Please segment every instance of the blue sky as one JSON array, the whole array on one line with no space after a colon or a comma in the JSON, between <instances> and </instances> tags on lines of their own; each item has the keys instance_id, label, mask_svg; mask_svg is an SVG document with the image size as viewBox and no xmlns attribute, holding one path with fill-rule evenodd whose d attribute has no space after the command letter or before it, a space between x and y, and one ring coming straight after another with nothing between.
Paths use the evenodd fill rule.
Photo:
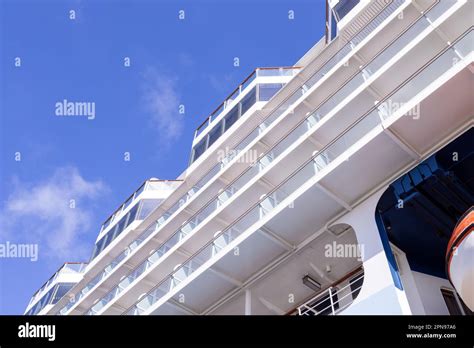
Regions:
<instances>
[{"instance_id":1,"label":"blue sky","mask_svg":"<svg viewBox=\"0 0 474 348\"><path fill-rule=\"evenodd\" d=\"M255 67L292 65L323 36L325 1L320 0L138 1L46 1L0 0L0 243L37 243L40 249L37 262L18 258L0 258L0 314L22 314L33 292L65 261L88 261L102 221L147 178L174 179L187 167L194 130L203 120ZM95 119L89 120L85 117L59 117L55 115L55 103L64 99L96 103ZM76 210L68 209L69 199L76 200ZM185 105L185 115L178 115L178 104ZM185 10L185 20L178 20L179 10ZM124 57L130 57L131 67L124 67ZM233 67L234 56L240 59L240 67ZM124 161L124 152L130 152L131 161ZM69 10L74 10L77 18L70 20ZM21 66L15 67L16 57L21 58ZM288 18L288 11L294 11L294 20ZM20 153L21 161L15 161L15 153Z\"/></svg>"}]
</instances>

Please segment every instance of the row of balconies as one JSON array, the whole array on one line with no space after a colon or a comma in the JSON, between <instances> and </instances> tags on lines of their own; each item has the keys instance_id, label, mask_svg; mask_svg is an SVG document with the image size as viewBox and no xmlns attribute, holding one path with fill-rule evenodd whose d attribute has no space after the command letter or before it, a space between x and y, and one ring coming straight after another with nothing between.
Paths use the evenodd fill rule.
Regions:
<instances>
[{"instance_id":1,"label":"row of balconies","mask_svg":"<svg viewBox=\"0 0 474 348\"><path fill-rule=\"evenodd\" d=\"M200 249L181 265L177 266L173 272L144 297L128 310L127 314L149 314L170 297L169 293L179 291L182 287L177 286L181 284L199 269L210 267L219 251L224 250L229 251L238 244L232 242L249 229L258 229L257 224L268 214L278 206L285 207L291 201L290 196L287 192L293 192L291 188L299 186L313 178L324 169L328 169L328 165L334 162L337 158L388 118L397 114L387 115L384 104L389 98L398 103L405 103L408 95L416 95L453 66L453 62L457 62L468 57L472 50L472 30L453 44L449 44L441 53L436 56L403 83L403 87L396 89L368 112L340 136L312 157L304 166L293 173L280 185L262 198L252 209L231 224L223 231L217 234L214 239L204 247ZM403 114L400 108L398 115Z\"/></svg>"},{"instance_id":2,"label":"row of balconies","mask_svg":"<svg viewBox=\"0 0 474 348\"><path fill-rule=\"evenodd\" d=\"M242 141L244 145L249 143L260 134L267 124L270 125L278 118L280 119L284 117L284 112L288 110L294 100L301 99L301 95L313 85L314 86L318 81L322 80L330 69L335 66L337 62L342 60L344 56L340 54L347 51L350 52L350 48L354 48L354 42L361 41L364 35L371 34L366 30L359 33L352 42L344 46L339 52L326 62L317 73L302 86L300 91L295 92L286 102L286 107L281 107L277 109L277 113L271 114L264 123L254 130L258 132L253 132ZM169 216L178 210L180 206L202 187L192 187L174 206L157 221L155 228L148 228L142 237L147 237L152 231L155 232L157 228L169 218ZM180 230L178 235L182 235L190 232L190 230L196 226L196 222L201 218L196 214L198 219L191 220ZM380 14L374 21L380 22L381 18L385 18L393 12L394 8L400 6L401 2L391 4L392 7L387 7L385 11ZM222 204L222 199L235 189L231 187L226 190L213 203L206 205L211 207L214 203L216 207ZM126 257L127 250L131 250L133 248L128 248L122 253L105 269L111 269L113 265L118 265L121 259ZM215 171L221 169L223 163L218 163L218 166L216 166L208 172L214 174ZM91 283L95 286L99 282L96 280L104 278L103 274L95 277ZM268 162L268 157L264 157L259 164L259 168L263 169L265 162ZM139 244L134 241L130 246ZM91 289L91 286L86 286L85 289ZM205 175L203 179L207 179L209 175ZM246 180L241 179L243 183ZM138 240L143 240L143 238L139 238ZM183 238L176 238L179 240ZM175 233L173 236L177 236Z\"/></svg>"},{"instance_id":3,"label":"row of balconies","mask_svg":"<svg viewBox=\"0 0 474 348\"><path fill-rule=\"evenodd\" d=\"M228 200L254 177L265 169L271 163L283 153L285 149L297 139L311 130L311 128L317 125L321 126L322 121L326 122L327 114L345 97L344 93L349 93L356 87L363 84L369 76L370 73L375 74L383 62L390 58L388 55L389 49L382 51L386 56L379 55L379 63L377 63L377 59L373 60L372 64L352 78L339 93L334 94L322 104L296 127L273 148L258 160L258 165L249 167L245 173L239 176L217 196L207 204L203 210L196 213L188 221L184 226L171 235L167 242L163 243L146 261L140 264L138 268L131 272L129 276L115 288L106 295L96 306L91 309L91 313L96 313L126 288L134 280L141 274L148 269L168 250L179 242L184 240L201 223L217 209L225 205ZM333 142L331 150L327 149L321 153L314 157L314 161L312 165L316 164L316 171L309 170L308 175L313 175L344 149L347 149L347 142L348 137L346 136L343 142ZM198 188L194 187L183 197L184 201L178 202L174 205L175 209L172 209L165 214L137 240L142 241L159 231L160 229L171 215L179 210L180 206L204 186ZM283 190L266 196L258 205L258 209L255 209L255 214L248 216L253 216L259 219L289 195ZM208 245L203 253L207 255L214 255L222 246L224 242L228 243L236 237L236 229L229 228L217 236L212 245ZM268 131L271 127L278 123L286 116L285 111L291 111L296 103L288 103L288 107L276 117L272 117L273 113L267 118L268 126L256 128L257 132L252 132L255 136L262 135L265 129ZM174 278L169 278L170 284L176 284L181 279L179 275L189 274L189 270L194 269L195 264L201 264L195 260L193 264L183 266L178 270L182 273L176 273ZM308 80L302 88L309 95L316 83L323 79L323 74L319 75L315 73L312 78ZM402 47L403 40L399 39L397 48L397 41L394 41L391 46L393 54ZM115 267L129 255L122 255L114 261ZM301 101L302 93L296 93L288 99L294 98L297 101ZM374 123L371 121L364 127L360 126L352 129L366 129ZM350 139L355 140L361 135L358 130L356 138L354 132L351 133ZM378 123L379 117L379 112L378 110L373 114L377 116L373 120ZM250 144L254 139L245 141L248 137L242 142ZM405 38L414 33L407 31ZM299 177L295 185L302 184ZM329 66L335 62L330 60L327 63ZM168 288L166 285L161 284L160 287ZM252 218L248 220L253 222L257 221ZM129 246L140 244L134 242ZM321 70L323 70L328 67L324 65ZM387 13L382 14L387 18ZM352 42L351 46L357 47ZM340 57L340 61L342 61L344 57ZM133 250L131 247L126 250ZM286 192L292 192L290 189ZM279 197L280 193L284 194ZM340 50L344 50L345 46ZM93 286L97 285L98 281ZM368 116L366 119L370 120Z\"/></svg>"}]
</instances>

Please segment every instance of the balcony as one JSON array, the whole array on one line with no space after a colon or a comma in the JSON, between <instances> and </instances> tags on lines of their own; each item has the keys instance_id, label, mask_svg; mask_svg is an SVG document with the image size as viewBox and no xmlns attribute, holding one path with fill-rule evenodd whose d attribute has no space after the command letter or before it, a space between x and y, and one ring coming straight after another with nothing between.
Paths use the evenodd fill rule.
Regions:
<instances>
[{"instance_id":1,"label":"balcony","mask_svg":"<svg viewBox=\"0 0 474 348\"><path fill-rule=\"evenodd\" d=\"M182 181L178 180L169 180L149 179L144 182L135 192L128 197L125 201L114 213L110 215L102 225L100 231L102 233L115 222L117 221L118 217L122 216L122 212L123 212L140 196L142 192L149 191L171 191L175 189Z\"/></svg>"},{"instance_id":2,"label":"balcony","mask_svg":"<svg viewBox=\"0 0 474 348\"><path fill-rule=\"evenodd\" d=\"M170 181L166 180L150 179L140 186L140 188L132 194L110 218L104 224L95 246L91 259L92 260L96 257L116 238L130 225L135 221L141 221L145 219L151 211L152 211L183 181L175 180Z\"/></svg>"},{"instance_id":3,"label":"balcony","mask_svg":"<svg viewBox=\"0 0 474 348\"><path fill-rule=\"evenodd\" d=\"M385 8L373 21L369 26L371 30L366 28L357 34L352 41L344 46L316 72L306 81L306 83L272 113L266 118L264 122L246 137L237 147L237 149L243 149L256 138L268 127L279 118L284 116L285 112L291 109L292 105L298 101L308 90L312 86L322 79L327 78L330 73L337 64L345 59L345 58L375 27L380 24L399 7L404 2L400 1L395 1ZM126 251L131 251L133 246L138 246L145 238L149 239L159 231L170 217L184 205L213 178L215 178L220 171L232 162L232 156L217 164L210 170L186 193L169 209L156 221L155 225L147 229L144 234L137 239L138 242L133 242ZM197 223L190 220L187 228L183 228L178 234L174 234L170 242L182 240L182 235L190 233L193 228L197 226ZM227 200L235 191L234 187L227 187L216 202L215 207L223 203L223 199ZM122 252L107 268L110 270L115 268L126 256ZM269 157L264 157L259 165L260 169L264 168L267 164ZM267 75L272 73L261 70L260 75ZM212 116L208 123L213 123ZM173 244L165 243L168 247ZM245 89L239 89L239 93ZM231 105L225 102L226 106Z\"/></svg>"},{"instance_id":4,"label":"balcony","mask_svg":"<svg viewBox=\"0 0 474 348\"><path fill-rule=\"evenodd\" d=\"M212 126L216 124L215 120L221 118L221 114L231 106L235 105L235 101L241 96L248 93L250 89L249 86L259 77L278 77L287 76L291 77L297 74L300 68L301 67L260 67L262 68L257 68L249 75L242 82L207 118L198 127L195 131L194 138L195 139L201 134L207 131ZM261 101L267 101L272 97L274 93L269 94L262 94ZM273 82L278 80L272 80Z\"/></svg>"},{"instance_id":5,"label":"balcony","mask_svg":"<svg viewBox=\"0 0 474 348\"><path fill-rule=\"evenodd\" d=\"M361 68L361 72L354 77L317 109L304 120L292 131L245 171L239 177L226 187L208 203L195 214L163 244L166 249L159 248L153 255L153 261L147 262L147 267L138 266L139 273L132 272L134 279L146 271L154 264L169 250L186 237L191 237L198 227L210 229L202 226L208 217L227 204L230 198L239 193L244 186L248 187L248 183L256 177L263 177L259 174L264 174L264 169L274 161L281 160L282 154L288 155L288 149L293 147L298 139L304 139L320 122L324 122L326 115L336 107L338 103L354 90L366 82L368 77L376 73L408 42L412 41L429 26L428 19L434 22L450 5L443 3L436 6L421 17L380 53L369 64ZM279 197L276 193L262 203L259 214L261 218L276 205ZM331 155L327 152L315 160L315 164L319 171L331 160ZM224 234L218 244L222 246L222 241L230 242L238 234L231 230L230 234ZM108 300L113 300L111 296L107 295ZM291 156L291 160L295 161L295 156ZM288 162L286 167L292 167ZM441 6L443 11L438 11ZM112 292L118 293L114 289ZM127 286L132 284L128 282ZM291 192L288 188L287 192Z\"/></svg>"},{"instance_id":6,"label":"balcony","mask_svg":"<svg viewBox=\"0 0 474 348\"><path fill-rule=\"evenodd\" d=\"M149 314L153 312L175 294L186 286L225 254L266 223L280 211L289 205L296 197L343 163L350 150L354 151L382 131L382 122L386 121L385 104L389 99L397 102L406 101L407 95L414 96L422 92L438 78L457 66L452 63L463 65L472 60L472 30L451 43L427 63L420 68L398 87L360 117L348 128L314 154L309 160L263 197L249 210L221 232L217 233L214 239L196 252L182 264L177 266L173 272L128 310L127 314ZM368 160L362 161L359 158L358 167L367 165ZM397 114L389 117L401 116L406 110L399 109ZM392 170L393 165L379 168L374 166L380 170ZM369 147L374 150L373 146L381 145L380 140ZM380 161L379 156L375 156L373 160ZM359 188L366 190L365 183ZM395 151L392 156L400 156ZM363 156L362 152L357 157ZM405 161L401 165L407 165ZM378 182L379 178L373 182Z\"/></svg>"},{"instance_id":7,"label":"balcony","mask_svg":"<svg viewBox=\"0 0 474 348\"><path fill-rule=\"evenodd\" d=\"M364 277L364 273L360 271L349 279L342 279L327 288L311 298L297 308L298 315L303 316L328 315L335 315L340 313L350 306L357 297L362 287Z\"/></svg>"},{"instance_id":8,"label":"balcony","mask_svg":"<svg viewBox=\"0 0 474 348\"><path fill-rule=\"evenodd\" d=\"M46 283L43 284L40 289L36 291L32 297L28 306L25 312L26 315L36 315L46 306L50 304L54 304L76 283L82 278L82 273L86 270L87 263L75 263L69 262L61 266Z\"/></svg>"},{"instance_id":9,"label":"balcony","mask_svg":"<svg viewBox=\"0 0 474 348\"><path fill-rule=\"evenodd\" d=\"M198 158L220 137L241 117L255 104L261 102L267 102L299 71L300 67L269 67L265 68L257 68L215 109L195 131L191 159L191 164Z\"/></svg>"}]
</instances>

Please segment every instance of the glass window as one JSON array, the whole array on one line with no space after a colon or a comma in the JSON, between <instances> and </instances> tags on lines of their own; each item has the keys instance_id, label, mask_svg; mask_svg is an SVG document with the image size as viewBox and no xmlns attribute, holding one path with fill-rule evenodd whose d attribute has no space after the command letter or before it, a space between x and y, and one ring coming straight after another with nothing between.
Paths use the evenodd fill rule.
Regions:
<instances>
[{"instance_id":1,"label":"glass window","mask_svg":"<svg viewBox=\"0 0 474 348\"><path fill-rule=\"evenodd\" d=\"M283 84L260 84L258 85L259 91L259 100L262 101L267 101L271 99L283 86Z\"/></svg>"},{"instance_id":2,"label":"glass window","mask_svg":"<svg viewBox=\"0 0 474 348\"><path fill-rule=\"evenodd\" d=\"M108 241L109 239L108 245L113 240L125 229L127 220L127 215L123 216L125 217L122 217L113 230L109 231L109 236Z\"/></svg>"},{"instance_id":3,"label":"glass window","mask_svg":"<svg viewBox=\"0 0 474 348\"><path fill-rule=\"evenodd\" d=\"M108 241L109 233L111 232L109 232L103 236L103 237L99 242L99 248L98 253L102 252L102 250L108 245Z\"/></svg>"},{"instance_id":4,"label":"glass window","mask_svg":"<svg viewBox=\"0 0 474 348\"><path fill-rule=\"evenodd\" d=\"M138 219L138 220L142 220L146 218L162 201L161 199L146 199L141 201L141 205L140 212Z\"/></svg>"},{"instance_id":5,"label":"glass window","mask_svg":"<svg viewBox=\"0 0 474 348\"><path fill-rule=\"evenodd\" d=\"M361 0L340 0L338 4L334 7L334 11L338 20L338 21L345 17L360 1Z\"/></svg>"},{"instance_id":6,"label":"glass window","mask_svg":"<svg viewBox=\"0 0 474 348\"><path fill-rule=\"evenodd\" d=\"M54 290L55 290L55 287L53 287L31 308L26 314L29 315L35 315L41 311L47 304L49 304L51 298Z\"/></svg>"},{"instance_id":7,"label":"glass window","mask_svg":"<svg viewBox=\"0 0 474 348\"><path fill-rule=\"evenodd\" d=\"M193 162L199 158L204 152L206 149L206 138L205 138L200 141L194 148Z\"/></svg>"},{"instance_id":8,"label":"glass window","mask_svg":"<svg viewBox=\"0 0 474 348\"><path fill-rule=\"evenodd\" d=\"M103 251L118 235L120 235L127 226L136 219L139 206L141 201L137 202L125 216L121 218L119 222L108 232L102 238L102 239L97 242L92 255L91 260L93 259Z\"/></svg>"},{"instance_id":9,"label":"glass window","mask_svg":"<svg viewBox=\"0 0 474 348\"><path fill-rule=\"evenodd\" d=\"M51 290L50 290L40 299L34 307L31 312L32 315L36 315L37 313L41 311L41 310L45 305L45 304L48 299L49 295L51 292Z\"/></svg>"},{"instance_id":10,"label":"glass window","mask_svg":"<svg viewBox=\"0 0 474 348\"><path fill-rule=\"evenodd\" d=\"M220 137L222 133L222 129L223 123L221 122L209 132L209 136L208 147L209 147Z\"/></svg>"},{"instance_id":11,"label":"glass window","mask_svg":"<svg viewBox=\"0 0 474 348\"><path fill-rule=\"evenodd\" d=\"M137 213L139 205L139 204L136 204L129 212L127 215L128 215L128 220L126 224L127 227L130 223L132 223L136 218Z\"/></svg>"},{"instance_id":12,"label":"glass window","mask_svg":"<svg viewBox=\"0 0 474 348\"><path fill-rule=\"evenodd\" d=\"M103 236L96 244L96 245L92 259L94 258L102 252L110 242L109 237L110 239L111 234L113 234L115 227L113 229Z\"/></svg>"},{"instance_id":13,"label":"glass window","mask_svg":"<svg viewBox=\"0 0 474 348\"><path fill-rule=\"evenodd\" d=\"M110 216L107 220L103 225L103 229L104 229L111 223L113 216L114 215Z\"/></svg>"},{"instance_id":14,"label":"glass window","mask_svg":"<svg viewBox=\"0 0 474 348\"><path fill-rule=\"evenodd\" d=\"M91 260L95 258L98 254L99 250L99 247L97 243L94 247L93 254L92 252Z\"/></svg>"},{"instance_id":15,"label":"glass window","mask_svg":"<svg viewBox=\"0 0 474 348\"><path fill-rule=\"evenodd\" d=\"M136 192L135 195L135 197L142 193L143 192L146 184L146 182L142 184Z\"/></svg>"},{"instance_id":16,"label":"glass window","mask_svg":"<svg viewBox=\"0 0 474 348\"><path fill-rule=\"evenodd\" d=\"M131 195L125 202L123 208L124 209L126 209L131 203L133 201L134 195Z\"/></svg>"},{"instance_id":17,"label":"glass window","mask_svg":"<svg viewBox=\"0 0 474 348\"><path fill-rule=\"evenodd\" d=\"M237 105L226 115L224 120L225 130L226 131L238 120L239 116L239 106Z\"/></svg>"},{"instance_id":18,"label":"glass window","mask_svg":"<svg viewBox=\"0 0 474 348\"><path fill-rule=\"evenodd\" d=\"M100 253L102 249L102 245L104 240L104 237L103 237L96 243L94 252L93 257L94 258Z\"/></svg>"},{"instance_id":19,"label":"glass window","mask_svg":"<svg viewBox=\"0 0 474 348\"><path fill-rule=\"evenodd\" d=\"M241 115L245 114L245 113L256 101L256 87L254 87L249 93L249 94L244 97L240 104L241 104Z\"/></svg>"},{"instance_id":20,"label":"glass window","mask_svg":"<svg viewBox=\"0 0 474 348\"><path fill-rule=\"evenodd\" d=\"M61 283L57 285L56 286L57 289L51 302L53 304L57 303L72 287L75 284L73 283Z\"/></svg>"},{"instance_id":21,"label":"glass window","mask_svg":"<svg viewBox=\"0 0 474 348\"><path fill-rule=\"evenodd\" d=\"M335 18L334 14L331 14L331 40L335 38L337 34L337 22Z\"/></svg>"}]
</instances>

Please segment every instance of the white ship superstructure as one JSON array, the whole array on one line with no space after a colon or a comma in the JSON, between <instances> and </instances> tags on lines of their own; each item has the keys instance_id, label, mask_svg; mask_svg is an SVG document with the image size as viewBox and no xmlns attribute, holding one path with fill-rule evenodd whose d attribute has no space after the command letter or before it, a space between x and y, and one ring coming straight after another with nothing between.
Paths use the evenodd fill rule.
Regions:
<instances>
[{"instance_id":1,"label":"white ship superstructure","mask_svg":"<svg viewBox=\"0 0 474 348\"><path fill-rule=\"evenodd\" d=\"M73 286L81 280L86 264L84 263L66 263L60 267L47 282L42 285L40 289L35 292L30 301L25 311L25 315L40 315L48 312L48 310L54 306Z\"/></svg>"},{"instance_id":2,"label":"white ship superstructure","mask_svg":"<svg viewBox=\"0 0 474 348\"><path fill-rule=\"evenodd\" d=\"M466 314L471 313L444 273L444 255L454 222L473 204L472 156L473 94L473 2L460 0L328 0L326 35L292 67L258 68L201 124L194 136L189 167L174 181L149 180L117 210L102 228L90 261L64 296L35 314L83 315L230 314ZM404 220L415 226L426 226L420 217L431 212L441 219L435 233L414 236ZM450 165L444 157L457 150L459 157ZM421 242L433 246L431 260ZM394 219L395 214L410 214L410 219ZM32 300L26 312L37 302Z\"/></svg>"}]
</instances>

